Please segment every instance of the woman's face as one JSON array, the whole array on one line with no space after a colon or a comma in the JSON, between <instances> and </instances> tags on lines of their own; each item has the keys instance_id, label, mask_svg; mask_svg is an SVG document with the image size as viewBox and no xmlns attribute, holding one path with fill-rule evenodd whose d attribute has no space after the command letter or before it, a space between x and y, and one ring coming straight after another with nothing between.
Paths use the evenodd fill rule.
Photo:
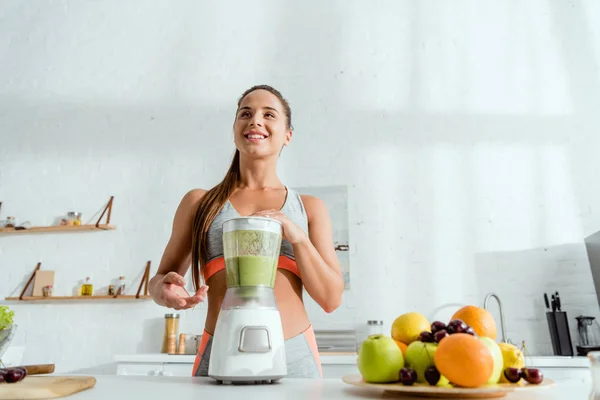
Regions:
<instances>
[{"instance_id":1,"label":"woman's face","mask_svg":"<svg viewBox=\"0 0 600 400\"><path fill-rule=\"evenodd\" d=\"M248 94L242 101L237 112L234 127L234 141L237 148L241 153L258 157L270 156L279 154L283 146L288 144L293 134L287 126L287 119L282 105L278 98L267 90L258 89Z\"/></svg>"}]
</instances>

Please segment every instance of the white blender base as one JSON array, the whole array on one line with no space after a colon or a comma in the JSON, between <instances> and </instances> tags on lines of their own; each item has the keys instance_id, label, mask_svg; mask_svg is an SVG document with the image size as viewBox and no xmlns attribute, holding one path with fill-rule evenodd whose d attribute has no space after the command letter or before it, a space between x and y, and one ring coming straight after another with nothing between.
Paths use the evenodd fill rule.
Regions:
<instances>
[{"instance_id":1,"label":"white blender base","mask_svg":"<svg viewBox=\"0 0 600 400\"><path fill-rule=\"evenodd\" d=\"M208 373L209 377L221 382L240 382L275 381L284 377L287 373L284 339L279 311L275 309L262 309L241 308L235 309L220 310L213 338ZM270 349L263 347L253 348L251 338L265 338L265 327L268 332ZM246 340L241 341L242 331ZM266 343L266 341L258 340L258 342Z\"/></svg>"}]
</instances>

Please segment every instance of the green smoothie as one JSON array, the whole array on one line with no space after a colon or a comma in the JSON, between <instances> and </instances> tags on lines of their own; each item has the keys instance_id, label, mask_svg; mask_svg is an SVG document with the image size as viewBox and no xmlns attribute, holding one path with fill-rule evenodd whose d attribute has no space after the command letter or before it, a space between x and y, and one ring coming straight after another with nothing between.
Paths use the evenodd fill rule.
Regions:
<instances>
[{"instance_id":1,"label":"green smoothie","mask_svg":"<svg viewBox=\"0 0 600 400\"><path fill-rule=\"evenodd\" d=\"M226 272L227 286L274 286L275 275L278 259L272 257L245 255L226 259Z\"/></svg>"},{"instance_id":2,"label":"green smoothie","mask_svg":"<svg viewBox=\"0 0 600 400\"><path fill-rule=\"evenodd\" d=\"M281 235L271 232L251 230L240 230L238 231L226 232L223 239L226 268L226 281L228 287L241 286L267 286L274 287L275 279L281 244Z\"/></svg>"}]
</instances>

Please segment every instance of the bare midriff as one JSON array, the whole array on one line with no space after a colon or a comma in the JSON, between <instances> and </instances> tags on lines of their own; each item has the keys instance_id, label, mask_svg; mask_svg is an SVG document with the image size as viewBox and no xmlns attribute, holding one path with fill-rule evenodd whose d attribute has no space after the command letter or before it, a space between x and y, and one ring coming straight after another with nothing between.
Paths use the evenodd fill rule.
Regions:
<instances>
[{"instance_id":1,"label":"bare midriff","mask_svg":"<svg viewBox=\"0 0 600 400\"><path fill-rule=\"evenodd\" d=\"M281 317L284 337L286 340L299 334L308 328L310 323L304 305L302 298L302 281L292 272L278 268L276 277L274 290L278 309ZM211 276L206 283L209 287L208 293L208 310L205 325L205 329L209 334L213 335L223 299L227 288L225 276L225 270L223 269Z\"/></svg>"}]
</instances>

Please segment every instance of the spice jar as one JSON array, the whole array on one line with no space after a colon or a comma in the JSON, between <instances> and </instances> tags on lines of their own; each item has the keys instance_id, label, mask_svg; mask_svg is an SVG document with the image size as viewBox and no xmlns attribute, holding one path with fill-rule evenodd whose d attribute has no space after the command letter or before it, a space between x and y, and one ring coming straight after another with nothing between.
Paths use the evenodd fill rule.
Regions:
<instances>
[{"instance_id":1,"label":"spice jar","mask_svg":"<svg viewBox=\"0 0 600 400\"><path fill-rule=\"evenodd\" d=\"M177 353L181 355L185 354L186 350L186 335L185 333L181 333L179 336L178 350Z\"/></svg>"},{"instance_id":2,"label":"spice jar","mask_svg":"<svg viewBox=\"0 0 600 400\"><path fill-rule=\"evenodd\" d=\"M165 329L162 349L161 352L163 353L176 354L176 344L177 336L179 329L179 314L174 313L165 314Z\"/></svg>"},{"instance_id":3,"label":"spice jar","mask_svg":"<svg viewBox=\"0 0 600 400\"><path fill-rule=\"evenodd\" d=\"M7 218L5 227L8 228L14 228L16 225L16 220L14 216L8 216Z\"/></svg>"},{"instance_id":4,"label":"spice jar","mask_svg":"<svg viewBox=\"0 0 600 400\"><path fill-rule=\"evenodd\" d=\"M82 213L70 211L72 212L68 212L67 217L67 225L72 225L70 226L77 225L81 225L81 214Z\"/></svg>"},{"instance_id":5,"label":"spice jar","mask_svg":"<svg viewBox=\"0 0 600 400\"><path fill-rule=\"evenodd\" d=\"M48 297L52 296L52 288L54 288L50 285L46 286L45 285L42 289L43 293L43 297Z\"/></svg>"}]
</instances>

